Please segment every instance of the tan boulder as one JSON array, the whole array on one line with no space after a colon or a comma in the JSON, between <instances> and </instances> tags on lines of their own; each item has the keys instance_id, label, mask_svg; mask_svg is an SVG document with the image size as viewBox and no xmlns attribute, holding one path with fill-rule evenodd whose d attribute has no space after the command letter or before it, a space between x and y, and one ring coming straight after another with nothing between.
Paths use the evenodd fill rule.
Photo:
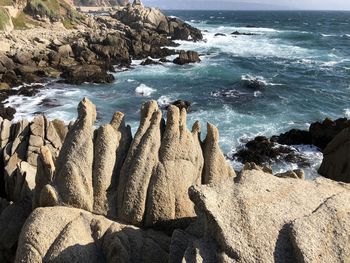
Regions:
<instances>
[{"instance_id":1,"label":"tan boulder","mask_svg":"<svg viewBox=\"0 0 350 263\"><path fill-rule=\"evenodd\" d=\"M47 146L44 146L40 148L40 153L37 164L38 164L37 169L37 171L35 179L35 188L34 190L32 202L33 208L40 206L40 197L42 189L47 185L53 182L53 179L55 171L55 167L52 156L51 152ZM43 203L47 200L43 200L42 203Z\"/></svg>"},{"instance_id":2,"label":"tan boulder","mask_svg":"<svg viewBox=\"0 0 350 263\"><path fill-rule=\"evenodd\" d=\"M332 196L323 203L314 211L309 215L295 220L292 224L291 237L298 261L308 263L315 262L348 262L350 258L350 248L349 244L350 230L350 192L346 191Z\"/></svg>"},{"instance_id":3,"label":"tan boulder","mask_svg":"<svg viewBox=\"0 0 350 263\"><path fill-rule=\"evenodd\" d=\"M91 212L93 208L92 170L93 158L93 139L94 125L96 118L96 107L85 97L80 103L78 107L78 118L68 133L56 163L56 170L52 185L46 185L40 194L41 206L56 205L65 205L84 209Z\"/></svg>"},{"instance_id":4,"label":"tan boulder","mask_svg":"<svg viewBox=\"0 0 350 263\"><path fill-rule=\"evenodd\" d=\"M350 190L350 185L341 184L322 178L312 181L299 180L277 177L259 170L243 170L235 181L229 180L219 185L192 187L189 192L191 199L195 204L199 222L201 227L199 232L203 236L202 242L214 241L216 248L211 253L235 262L297 262L293 246L290 237L290 230L289 225L295 220L310 215L329 198L337 194ZM344 199L343 203L349 203L349 199Z\"/></svg>"},{"instance_id":5,"label":"tan boulder","mask_svg":"<svg viewBox=\"0 0 350 263\"><path fill-rule=\"evenodd\" d=\"M292 171L288 171L281 173L275 174L275 176L282 178L289 178L300 179L304 180L305 179L305 175L303 170L301 169L297 169Z\"/></svg>"},{"instance_id":6,"label":"tan boulder","mask_svg":"<svg viewBox=\"0 0 350 263\"><path fill-rule=\"evenodd\" d=\"M170 242L170 238L163 234L158 232L141 230L135 227L120 224L109 220L102 216L95 215L80 209L64 207L48 207L46 208L39 208L34 211L27 220L22 230L18 244L15 262L27 263L40 262L75 262L79 263L102 262L167 262L168 258L168 249Z\"/></svg>"},{"instance_id":7,"label":"tan boulder","mask_svg":"<svg viewBox=\"0 0 350 263\"><path fill-rule=\"evenodd\" d=\"M21 161L21 162L17 164L17 167L15 179L15 184L13 196L13 200L17 202L24 200L31 200L35 186L36 168L24 161Z\"/></svg>"},{"instance_id":8,"label":"tan boulder","mask_svg":"<svg viewBox=\"0 0 350 263\"><path fill-rule=\"evenodd\" d=\"M93 178L94 200L94 212L98 214L107 215L109 217L116 218L117 198L117 186L121 168L132 139L130 127L125 127L124 115L121 113L116 113L112 119L111 124L103 125L98 129L94 145L94 159Z\"/></svg>"},{"instance_id":9,"label":"tan boulder","mask_svg":"<svg viewBox=\"0 0 350 263\"><path fill-rule=\"evenodd\" d=\"M115 190L112 186L114 180L115 182L114 168L116 160L116 154L119 144L119 137L117 133L113 127L109 124L100 127L97 131L96 139L94 145L94 156L93 179L94 200L94 204L93 211L98 214L105 215L110 215L115 218L116 210L116 203Z\"/></svg>"},{"instance_id":10,"label":"tan boulder","mask_svg":"<svg viewBox=\"0 0 350 263\"><path fill-rule=\"evenodd\" d=\"M158 154L161 142L161 128L162 114L155 101L151 101L144 104L141 109L141 118L140 125L136 133L121 171L118 187L117 207L118 217L122 222L126 222L135 225L141 225L143 221L146 205L147 195L149 183L155 167L158 163Z\"/></svg>"},{"instance_id":11,"label":"tan boulder","mask_svg":"<svg viewBox=\"0 0 350 263\"><path fill-rule=\"evenodd\" d=\"M213 125L208 123L207 126L207 135L203 143L204 166L202 179L202 183L205 184L218 183L227 179L235 177L236 175L234 171L230 165L226 160L220 148L219 143L219 132L217 128Z\"/></svg>"},{"instance_id":12,"label":"tan boulder","mask_svg":"<svg viewBox=\"0 0 350 263\"><path fill-rule=\"evenodd\" d=\"M169 106L167 120L159 151L159 161L154 171L149 185L147 202L146 206L145 225L150 226L157 224L168 225L173 223L177 224L181 224L181 220L190 218L195 216L193 205L190 201L188 195L188 188L194 185L200 185L203 166L203 156L200 144L199 136L200 128L198 123L195 123L191 132L187 129L186 122L187 114L185 108L180 112L179 108L175 106Z\"/></svg>"},{"instance_id":13,"label":"tan boulder","mask_svg":"<svg viewBox=\"0 0 350 263\"><path fill-rule=\"evenodd\" d=\"M8 142L9 138L10 140L11 130L11 121L4 119L1 123L0 140L0 148L4 148Z\"/></svg>"}]
</instances>

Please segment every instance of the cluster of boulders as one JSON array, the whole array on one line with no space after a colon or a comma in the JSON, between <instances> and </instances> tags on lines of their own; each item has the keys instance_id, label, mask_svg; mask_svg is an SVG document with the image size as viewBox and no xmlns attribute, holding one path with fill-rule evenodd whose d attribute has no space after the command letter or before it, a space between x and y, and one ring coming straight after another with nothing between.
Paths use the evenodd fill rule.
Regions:
<instances>
[{"instance_id":1,"label":"cluster of boulders","mask_svg":"<svg viewBox=\"0 0 350 263\"><path fill-rule=\"evenodd\" d=\"M329 150L326 150L331 141L341 132L346 128L350 127L350 121L345 118L341 118L334 121L328 118L321 122L316 122L311 124L309 130L305 130L293 129L285 133L268 138L264 136L259 136L248 142L247 142L243 148L238 150L236 153L230 154L229 158L234 158L242 162L242 163L251 162L261 165L271 164L273 162L278 162L295 163L302 167L308 166L311 163L299 152L292 146L299 145L313 145L322 151L324 155L328 154ZM323 171L322 175L326 175Z\"/></svg>"},{"instance_id":2,"label":"cluster of boulders","mask_svg":"<svg viewBox=\"0 0 350 263\"><path fill-rule=\"evenodd\" d=\"M197 41L203 39L200 31L178 19L167 17L157 9L145 7L139 4L133 4L119 9L109 16L85 17L76 29L70 30L63 28L51 29L37 28L21 31L14 31L10 33L1 33L1 45L8 48L0 53L0 83L1 101L14 94L11 88L26 83L44 82L49 78L61 78L63 82L74 84L81 84L86 82L97 83L109 83L114 81L114 76L108 72L114 71L116 67L130 67L132 59L145 59L149 57L160 59L157 63L167 62L165 57L179 53L178 64L200 62L197 52L186 52L168 48L164 46L175 46L174 40L179 39ZM11 116L11 111L1 106L0 116L7 118L6 114ZM150 64L148 59L144 64Z\"/></svg>"},{"instance_id":3,"label":"cluster of boulders","mask_svg":"<svg viewBox=\"0 0 350 263\"><path fill-rule=\"evenodd\" d=\"M196 122L190 132L186 125L186 110L172 105L168 107L167 122L162 117L162 113L154 100L142 106L140 126L133 138L130 127L125 125L123 113L118 112L114 115L110 124L104 125L95 130L96 108L87 98L78 105L78 119L68 127L58 120L50 121L41 115L30 122L24 120L17 123L12 123L6 119L1 121L1 142L2 164L0 177L2 182L1 197L14 203L5 202L4 214L0 214L0 227L6 228L13 223L7 219L22 210L22 216L16 221L16 225L5 233L3 244L0 238L0 256L5 262L11 261L19 232L26 218L35 207L64 206L77 208L121 222L141 227L150 227L167 231L177 228L186 228L196 215L193 205L188 196L188 189L193 185L216 183L234 177L235 173L225 159L218 145L218 130L208 123L206 140L200 142L200 126ZM5 238L10 238L14 242L9 244L5 242ZM92 221L102 218L90 216ZM122 227L114 223L112 229ZM142 231L136 230L143 236Z\"/></svg>"},{"instance_id":4,"label":"cluster of boulders","mask_svg":"<svg viewBox=\"0 0 350 263\"><path fill-rule=\"evenodd\" d=\"M0 119L0 198L1 204L0 227L1 234L0 241L0 262L13 262L14 254L16 250L18 236L26 219L32 211L32 205L33 193L36 183L37 160L42 146L45 146L55 160L61 148L68 129L63 122L57 120L49 121L45 117L41 116L30 122L23 120L17 123L12 123L6 119Z\"/></svg>"},{"instance_id":5,"label":"cluster of boulders","mask_svg":"<svg viewBox=\"0 0 350 263\"><path fill-rule=\"evenodd\" d=\"M350 233L350 186L319 177L316 181L305 181L303 171L297 170L273 175L270 168L249 163L236 175L220 150L218 129L208 123L206 138L201 142L199 122L194 123L192 130L188 130L186 123L187 109L169 105L166 122L155 100L142 105L140 125L135 135L131 135L131 128L125 124L124 115L119 112L115 113L110 123L95 129L96 107L86 98L79 103L77 120L67 126L58 120L50 121L41 116L30 122L24 120L17 123L11 123L7 120L1 120L0 142L2 158L0 180L1 189L0 210L0 262L203 262L337 262L346 261L350 254L347 239ZM346 129L340 138L350 138ZM336 138L330 145L339 143Z\"/></svg>"}]
</instances>

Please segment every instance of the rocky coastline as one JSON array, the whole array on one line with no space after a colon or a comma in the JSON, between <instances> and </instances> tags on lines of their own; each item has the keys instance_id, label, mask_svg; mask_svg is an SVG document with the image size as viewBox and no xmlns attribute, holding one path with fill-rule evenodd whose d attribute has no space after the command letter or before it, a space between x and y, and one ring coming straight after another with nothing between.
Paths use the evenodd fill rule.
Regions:
<instances>
[{"instance_id":1,"label":"rocky coastline","mask_svg":"<svg viewBox=\"0 0 350 263\"><path fill-rule=\"evenodd\" d=\"M131 128L124 123L125 115L119 111L114 114L110 123L95 128L96 106L85 97L78 106L78 119L67 126L60 120L51 121L42 116L36 117L31 123L25 120L15 123L2 119L0 141L3 164L1 172L0 255L1 262L155 262L257 262L259 258L266 262L311 262L319 260L330 262L339 262L346 259L350 252L346 238L350 234L349 215L350 185L321 177L313 181L304 180L302 169L274 175L267 166L259 166L254 163L246 163L241 171L235 172L225 158L219 146L219 133L216 127L208 123L205 140L200 139L201 128L197 122L189 131L186 124L187 109L171 105L167 110L166 122L155 100L147 102L141 108L140 125L135 135L131 135ZM333 146L339 143L346 145L350 139L348 127L333 139L325 151L326 155L321 169L340 180L345 173L337 168L343 166L347 158L339 159L339 155L344 155L344 149ZM329 244L325 252L320 244Z\"/></svg>"},{"instance_id":2,"label":"rocky coastline","mask_svg":"<svg viewBox=\"0 0 350 263\"><path fill-rule=\"evenodd\" d=\"M179 100L161 109L155 100L146 102L141 106L139 127L134 135L125 121L124 113L116 111L109 123L96 127L97 111L94 103L86 97L78 104L78 119L69 123L39 115L32 120L12 121L16 109L4 106L4 102L11 95L34 96L44 87L41 83L53 80L78 85L84 83L109 83L114 81L113 72L122 68L130 68L133 59L143 60L142 65L173 63L179 65L201 62L200 55L192 50L176 50L176 40L200 41L203 37L199 30L176 18L165 16L160 10L146 7L139 1L135 0L133 4L118 0L119 6L110 9L109 15L91 16L79 13L70 2L60 2L59 12L50 12L31 1L15 4L16 10L23 13L35 26L31 29L13 30L16 20L8 22L5 30L0 32L0 262L8 263L57 262L172 262L347 262L350 257L350 172L349 165L350 121L346 119L329 120L313 123L308 131L294 130L269 138L261 136L257 137L232 156L225 156L219 146L219 129L208 122L205 137L201 136L202 130L198 121L188 130L187 116L191 102ZM269 165L271 161L282 160L307 166L308 162L291 147L300 144L312 145L322 150L324 158L319 171L320 176L314 180L305 180L304 172L300 169L274 174ZM241 171L234 171L229 162L229 158L240 160L244 165ZM249 84L253 89L262 84L254 80ZM169 55L177 57L172 61L168 60ZM235 31L232 35L245 34Z\"/></svg>"},{"instance_id":3,"label":"rocky coastline","mask_svg":"<svg viewBox=\"0 0 350 263\"><path fill-rule=\"evenodd\" d=\"M157 59L156 63L163 64L167 56L179 54L173 63L182 64L200 62L197 52L187 52L168 47L176 47L175 40L199 41L203 38L201 32L177 18L166 17L159 9L145 7L140 3L135 2L111 12L108 16L90 16L81 14L78 23L71 29L64 28L62 22L50 22L53 18L47 17L39 12L26 7L23 9L26 14L41 20L48 19L48 25L37 26L33 29L21 30L13 30L9 32L0 32L0 97L1 101L0 112L1 117L11 119L13 118L14 109L4 108L3 103L8 96L18 94L12 88L25 84L46 82L50 79L58 79L62 82L79 85L86 82L95 83L109 83L114 81L114 76L110 73L119 68L129 68L133 59L145 59L145 64L151 60L148 58ZM27 92L27 97L35 93ZM23 90L33 89L27 86Z\"/></svg>"}]
</instances>

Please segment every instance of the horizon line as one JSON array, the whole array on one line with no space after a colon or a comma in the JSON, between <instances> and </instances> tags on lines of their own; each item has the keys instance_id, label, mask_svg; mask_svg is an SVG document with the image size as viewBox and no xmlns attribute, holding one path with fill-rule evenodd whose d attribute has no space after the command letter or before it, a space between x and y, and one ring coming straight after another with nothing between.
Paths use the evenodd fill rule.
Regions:
<instances>
[{"instance_id":1,"label":"horizon line","mask_svg":"<svg viewBox=\"0 0 350 263\"><path fill-rule=\"evenodd\" d=\"M161 10L168 11L280 11L291 11L295 12L296 11L300 12L301 11L320 12L320 11L327 12L350 12L350 9L345 10L341 9L194 9L180 8L176 9L170 8L172 9L162 8L154 6L156 8L163 9Z\"/></svg>"}]
</instances>

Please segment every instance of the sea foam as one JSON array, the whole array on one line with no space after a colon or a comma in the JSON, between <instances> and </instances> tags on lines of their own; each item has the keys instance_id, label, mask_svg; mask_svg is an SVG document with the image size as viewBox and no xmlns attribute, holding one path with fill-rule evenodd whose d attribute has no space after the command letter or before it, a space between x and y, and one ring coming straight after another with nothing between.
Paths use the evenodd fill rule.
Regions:
<instances>
[{"instance_id":1,"label":"sea foam","mask_svg":"<svg viewBox=\"0 0 350 263\"><path fill-rule=\"evenodd\" d=\"M143 96L149 96L156 91L156 90L144 84L140 84L135 90L136 93Z\"/></svg>"}]
</instances>

